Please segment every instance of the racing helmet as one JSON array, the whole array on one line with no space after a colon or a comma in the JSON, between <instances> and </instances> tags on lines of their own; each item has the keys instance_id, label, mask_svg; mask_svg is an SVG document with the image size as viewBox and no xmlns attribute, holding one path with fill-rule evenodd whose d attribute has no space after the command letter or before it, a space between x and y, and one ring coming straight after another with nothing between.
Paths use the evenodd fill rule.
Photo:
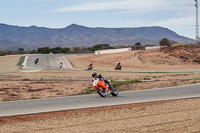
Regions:
<instances>
[{"instance_id":1,"label":"racing helmet","mask_svg":"<svg viewBox=\"0 0 200 133\"><path fill-rule=\"evenodd\" d=\"M92 76L93 78L97 76L97 74L94 70L92 73Z\"/></svg>"}]
</instances>

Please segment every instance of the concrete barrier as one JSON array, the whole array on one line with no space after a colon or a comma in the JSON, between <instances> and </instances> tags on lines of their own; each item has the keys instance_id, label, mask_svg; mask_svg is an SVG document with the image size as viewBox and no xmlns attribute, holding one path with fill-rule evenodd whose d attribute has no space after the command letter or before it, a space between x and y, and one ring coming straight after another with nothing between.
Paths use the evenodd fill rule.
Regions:
<instances>
[{"instance_id":1,"label":"concrete barrier","mask_svg":"<svg viewBox=\"0 0 200 133\"><path fill-rule=\"evenodd\" d=\"M146 50L159 49L167 46L151 46L149 47L145 47L145 51Z\"/></svg>"},{"instance_id":2,"label":"concrete barrier","mask_svg":"<svg viewBox=\"0 0 200 133\"><path fill-rule=\"evenodd\" d=\"M103 50L99 50L95 51L95 55L103 54L112 53L117 53L122 52L131 51L131 48L122 48L118 49L111 49Z\"/></svg>"}]
</instances>

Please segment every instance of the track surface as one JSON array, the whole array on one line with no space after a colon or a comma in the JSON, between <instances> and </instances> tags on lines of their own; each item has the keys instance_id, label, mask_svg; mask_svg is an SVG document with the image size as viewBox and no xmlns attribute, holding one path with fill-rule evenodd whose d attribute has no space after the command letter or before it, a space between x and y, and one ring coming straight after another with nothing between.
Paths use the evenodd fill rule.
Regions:
<instances>
[{"instance_id":1,"label":"track surface","mask_svg":"<svg viewBox=\"0 0 200 133\"><path fill-rule=\"evenodd\" d=\"M67 59L66 59L65 55L59 54L49 54L45 55L35 55L26 57L25 62L26 62L24 68L33 69L57 69L58 64L63 63L63 67L60 69L64 69L71 70L73 69L71 65ZM39 60L38 64L35 65L34 62L36 58L39 58Z\"/></svg>"},{"instance_id":2,"label":"track surface","mask_svg":"<svg viewBox=\"0 0 200 133\"><path fill-rule=\"evenodd\" d=\"M86 70L84 69L74 69L69 62L65 56L67 55L65 54L46 54L42 55L37 55L27 56L24 64L24 68L29 69L57 69L58 64L62 62L63 63L63 67L60 69L71 70ZM132 71L122 70L117 72L134 73L145 73L153 72L151 73L158 72L175 73L200 73L200 70L145 70L147 71L142 70L138 71ZM34 62L36 58L39 58L39 62L36 66L34 63ZM115 70L95 70L98 71L103 71L112 72ZM77 54L75 55L79 55L81 54Z\"/></svg>"},{"instance_id":3,"label":"track surface","mask_svg":"<svg viewBox=\"0 0 200 133\"><path fill-rule=\"evenodd\" d=\"M175 87L172 87L153 89L139 91L119 92L119 96L115 97L110 96L103 98L96 94L90 95L76 96L72 96L57 98L38 99L34 100L26 100L16 101L4 102L0 102L0 117L19 115L47 112L66 110L78 109L85 108L98 107L114 105L118 105L136 103L158 101L176 99L187 98L200 97L200 84L194 84L192 85L187 85Z\"/></svg>"}]
</instances>

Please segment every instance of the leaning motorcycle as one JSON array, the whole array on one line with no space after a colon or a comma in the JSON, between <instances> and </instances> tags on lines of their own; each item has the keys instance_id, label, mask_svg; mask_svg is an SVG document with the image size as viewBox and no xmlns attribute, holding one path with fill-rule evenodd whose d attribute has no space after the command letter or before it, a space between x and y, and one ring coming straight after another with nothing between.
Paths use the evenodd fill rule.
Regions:
<instances>
[{"instance_id":1,"label":"leaning motorcycle","mask_svg":"<svg viewBox=\"0 0 200 133\"><path fill-rule=\"evenodd\" d=\"M88 70L92 70L92 66L89 66L85 69Z\"/></svg>"},{"instance_id":2,"label":"leaning motorcycle","mask_svg":"<svg viewBox=\"0 0 200 133\"><path fill-rule=\"evenodd\" d=\"M104 79L94 78L93 81L93 88L95 88L100 96L103 97L110 95L110 94L115 97L116 95L117 97L118 93L117 89L113 87L110 83L110 81L106 81L108 82L106 84Z\"/></svg>"},{"instance_id":3,"label":"leaning motorcycle","mask_svg":"<svg viewBox=\"0 0 200 133\"><path fill-rule=\"evenodd\" d=\"M117 70L121 70L122 66L121 68L121 64L120 66L117 66L113 69Z\"/></svg>"},{"instance_id":4,"label":"leaning motorcycle","mask_svg":"<svg viewBox=\"0 0 200 133\"><path fill-rule=\"evenodd\" d=\"M34 64L35 62L35 66L38 62L38 60L35 60Z\"/></svg>"}]
</instances>

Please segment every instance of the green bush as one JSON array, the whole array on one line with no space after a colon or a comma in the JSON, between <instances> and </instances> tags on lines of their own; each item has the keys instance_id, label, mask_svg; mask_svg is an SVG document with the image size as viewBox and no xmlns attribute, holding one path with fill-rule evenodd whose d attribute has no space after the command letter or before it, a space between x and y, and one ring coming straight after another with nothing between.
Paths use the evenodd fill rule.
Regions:
<instances>
[{"instance_id":1,"label":"green bush","mask_svg":"<svg viewBox=\"0 0 200 133\"><path fill-rule=\"evenodd\" d=\"M79 95L87 94L91 94L95 92L96 90L94 88L88 87L88 88L83 91L84 92L79 93Z\"/></svg>"},{"instance_id":2,"label":"green bush","mask_svg":"<svg viewBox=\"0 0 200 133\"><path fill-rule=\"evenodd\" d=\"M127 81L111 81L112 86L114 87L118 87L118 86L131 84L143 82L141 80L137 79L133 80Z\"/></svg>"},{"instance_id":3,"label":"green bush","mask_svg":"<svg viewBox=\"0 0 200 133\"><path fill-rule=\"evenodd\" d=\"M5 53L1 52L0 51L0 56L5 56Z\"/></svg>"}]
</instances>

